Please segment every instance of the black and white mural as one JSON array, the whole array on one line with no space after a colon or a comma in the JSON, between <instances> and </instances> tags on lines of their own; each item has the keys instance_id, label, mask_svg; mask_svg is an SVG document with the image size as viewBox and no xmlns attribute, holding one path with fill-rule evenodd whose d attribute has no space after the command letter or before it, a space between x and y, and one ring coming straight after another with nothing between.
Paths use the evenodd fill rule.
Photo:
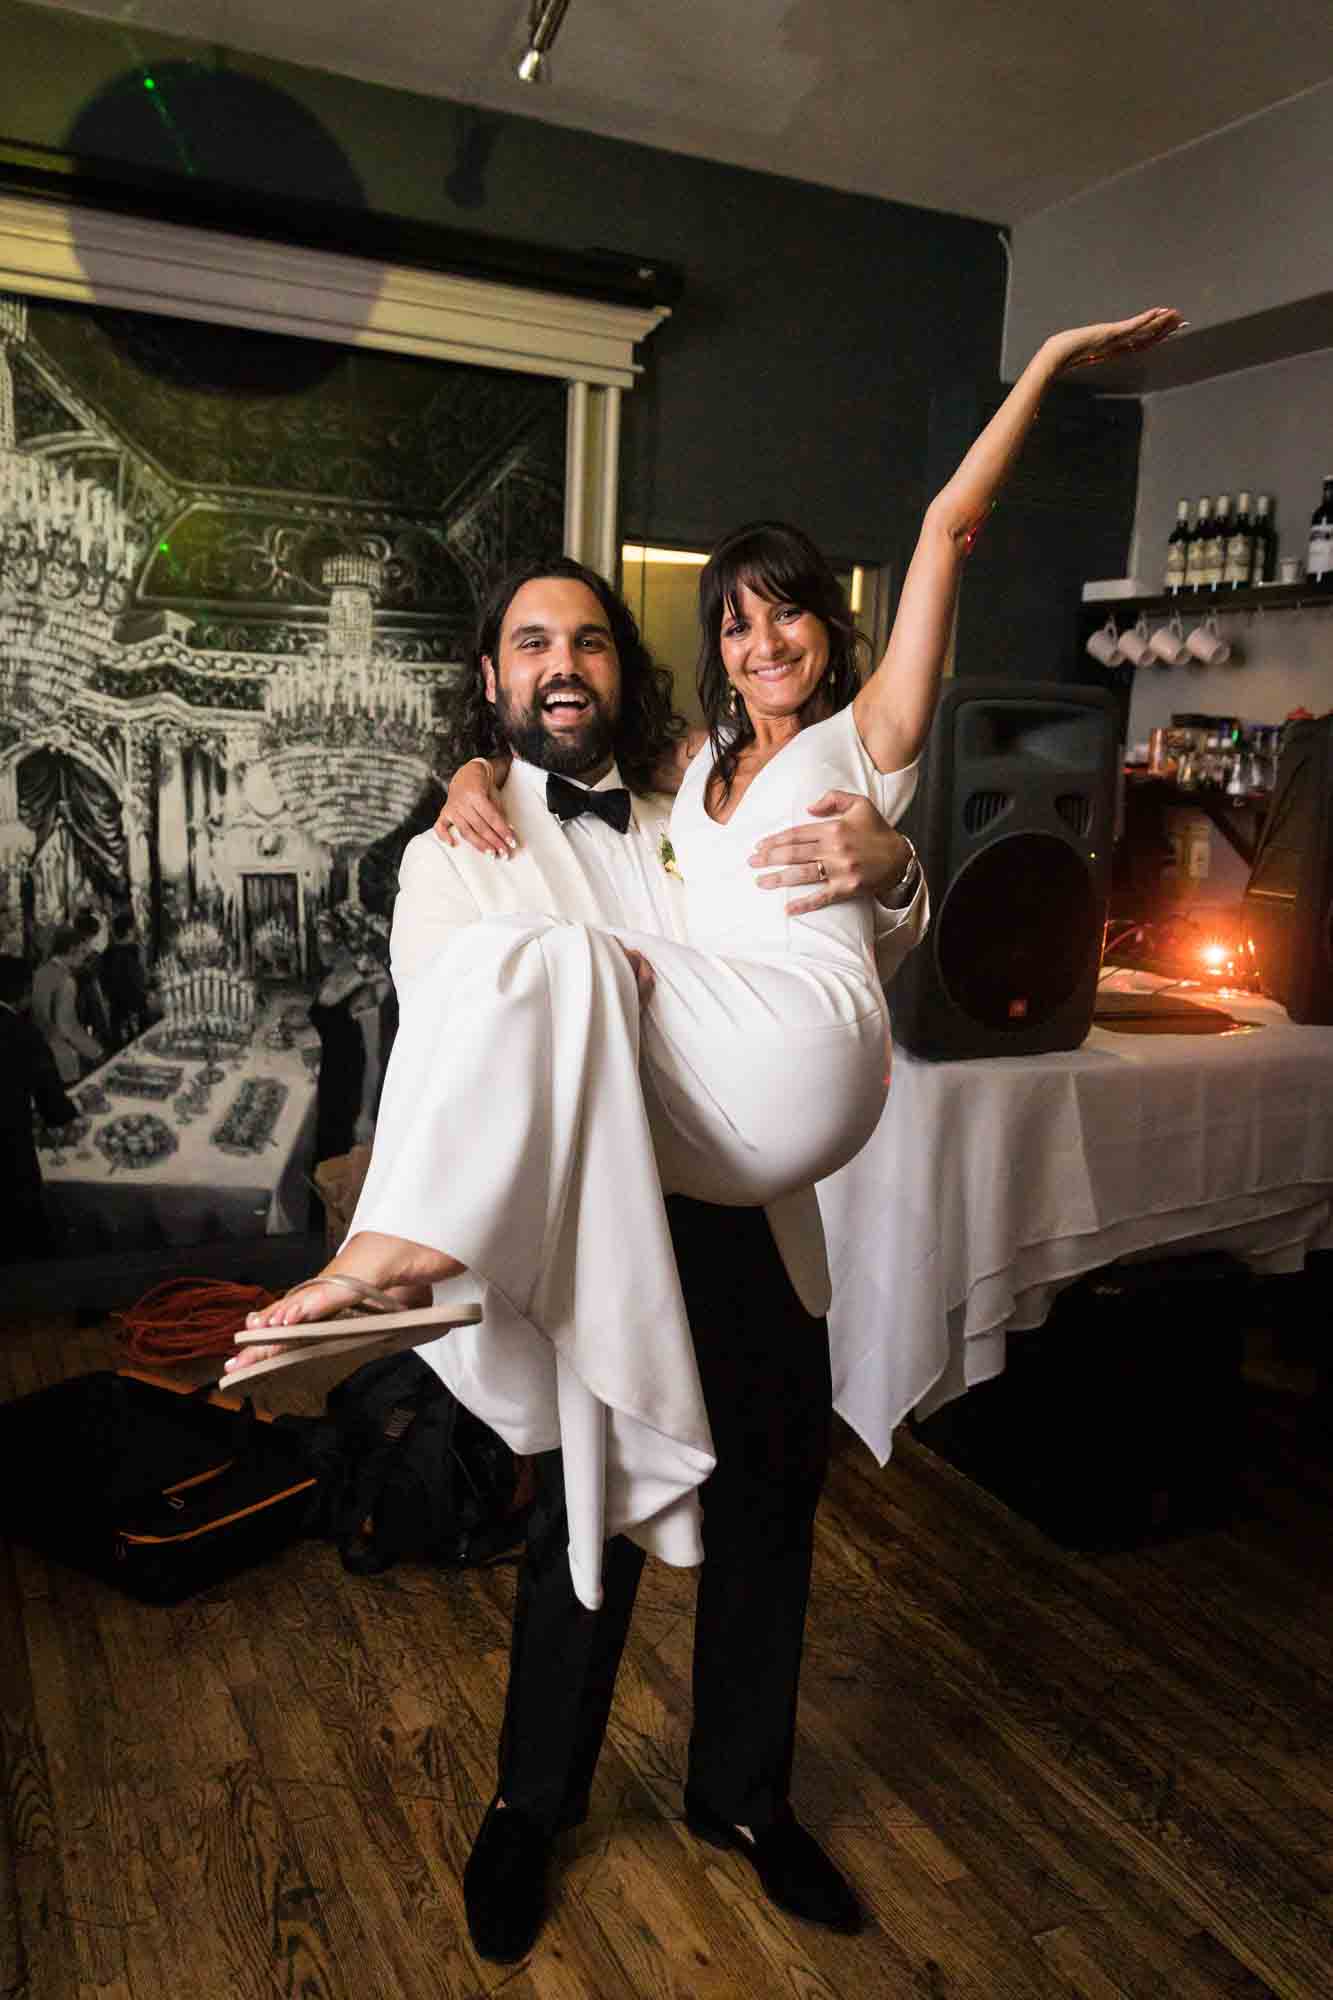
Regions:
<instances>
[{"instance_id":1,"label":"black and white mural","mask_svg":"<svg viewBox=\"0 0 1333 2000\"><path fill-rule=\"evenodd\" d=\"M13 1063L6 1104L33 1102L33 1163L21 1138L22 1217L0 1237L0 1258L172 1245L308 1227L314 1166L368 1135L395 1019L386 944L399 855L407 838L432 820L458 749L458 682L480 594L507 564L561 545L565 388L551 380L0 295L0 1063Z\"/></svg>"}]
</instances>

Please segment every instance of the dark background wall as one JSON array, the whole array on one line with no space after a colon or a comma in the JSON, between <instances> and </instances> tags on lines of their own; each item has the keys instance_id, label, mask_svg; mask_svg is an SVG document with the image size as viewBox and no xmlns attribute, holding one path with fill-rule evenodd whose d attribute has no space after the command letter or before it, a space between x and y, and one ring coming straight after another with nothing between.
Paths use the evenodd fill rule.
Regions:
<instances>
[{"instance_id":1,"label":"dark background wall","mask_svg":"<svg viewBox=\"0 0 1333 2000\"><path fill-rule=\"evenodd\" d=\"M994 227L510 118L496 118L402 92L191 45L1 0L6 80L0 82L0 136L60 148L94 118L98 150L111 159L230 181L281 200L336 197L349 205L561 247L612 249L678 265L685 289L670 321L645 345L645 379L626 399L621 508L626 531L646 538L698 544L741 519L775 512L803 523L838 559L902 560L925 496L927 425L932 391L963 379L994 378L1000 347L1006 258ZM195 71L190 89L114 92L115 79L182 62ZM246 89L254 82L284 96L292 110L287 127L246 111Z\"/></svg>"},{"instance_id":2,"label":"dark background wall","mask_svg":"<svg viewBox=\"0 0 1333 2000\"><path fill-rule=\"evenodd\" d=\"M957 673L1107 683L1107 675L1083 650L1087 633L1106 618L1107 606L1090 623L1080 595L1084 580L1124 576L1133 521L1142 418L1138 399L1100 397L1074 380L1050 390L1013 473L971 556L960 602L955 648ZM961 380L936 392L931 405L927 462L929 485L941 484L998 404L1001 392L993 378L987 383Z\"/></svg>"}]
</instances>

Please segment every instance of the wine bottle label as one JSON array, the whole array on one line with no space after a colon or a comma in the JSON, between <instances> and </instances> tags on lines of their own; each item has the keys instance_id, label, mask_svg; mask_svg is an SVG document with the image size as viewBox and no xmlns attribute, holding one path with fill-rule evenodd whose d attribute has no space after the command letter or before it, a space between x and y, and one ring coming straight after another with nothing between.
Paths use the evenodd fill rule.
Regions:
<instances>
[{"instance_id":1,"label":"wine bottle label","mask_svg":"<svg viewBox=\"0 0 1333 2000\"><path fill-rule=\"evenodd\" d=\"M1187 572L1187 548L1184 542L1173 542L1168 547L1165 570L1164 587L1168 591L1181 589L1185 584Z\"/></svg>"},{"instance_id":2,"label":"wine bottle label","mask_svg":"<svg viewBox=\"0 0 1333 2000\"><path fill-rule=\"evenodd\" d=\"M1250 579L1254 542L1249 533L1236 533L1231 536L1227 545L1223 582L1235 585L1246 585Z\"/></svg>"},{"instance_id":3,"label":"wine bottle label","mask_svg":"<svg viewBox=\"0 0 1333 2000\"><path fill-rule=\"evenodd\" d=\"M1212 535L1204 542L1199 581L1203 587L1214 586L1221 582L1224 563L1225 542L1223 537Z\"/></svg>"},{"instance_id":4,"label":"wine bottle label","mask_svg":"<svg viewBox=\"0 0 1333 2000\"><path fill-rule=\"evenodd\" d=\"M1333 571L1333 522L1312 526L1309 540L1306 566L1308 574L1312 577L1321 578Z\"/></svg>"}]
</instances>

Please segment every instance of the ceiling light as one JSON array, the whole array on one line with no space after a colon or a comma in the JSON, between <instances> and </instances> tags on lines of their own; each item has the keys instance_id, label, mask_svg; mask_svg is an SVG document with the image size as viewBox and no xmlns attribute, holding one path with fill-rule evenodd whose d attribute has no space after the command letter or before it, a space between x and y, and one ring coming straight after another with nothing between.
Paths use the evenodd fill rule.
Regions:
<instances>
[{"instance_id":1,"label":"ceiling light","mask_svg":"<svg viewBox=\"0 0 1333 2000\"><path fill-rule=\"evenodd\" d=\"M550 83L551 77L548 55L557 36L569 4L569 0L531 0L526 46L517 65L516 74L519 80L528 84Z\"/></svg>"}]
</instances>

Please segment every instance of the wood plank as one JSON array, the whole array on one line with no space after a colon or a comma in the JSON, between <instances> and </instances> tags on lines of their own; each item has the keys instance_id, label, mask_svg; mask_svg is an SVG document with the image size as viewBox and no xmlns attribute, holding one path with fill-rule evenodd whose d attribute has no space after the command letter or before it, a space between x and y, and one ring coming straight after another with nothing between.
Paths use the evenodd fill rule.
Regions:
<instances>
[{"instance_id":1,"label":"wood plank","mask_svg":"<svg viewBox=\"0 0 1333 2000\"><path fill-rule=\"evenodd\" d=\"M1170 1544L1101 1557L1070 1555L908 1437L885 1472L843 1440L820 1521L793 1793L802 1816L867 1898L873 1923L861 1939L833 1937L771 1909L744 1858L701 1847L679 1820L690 1714L693 1578L649 1565L587 1826L559 1841L552 1918L529 1961L515 1969L482 1965L467 1940L459 1877L493 1783L515 1576L511 1569L450 1575L405 1565L376 1580L346 1575L331 1547L310 1543L173 1609L144 1607L19 1549L0 1571L0 1706L13 1919L0 1933L0 1971L28 1977L23 2000L153 2000L184 1990L195 2000L363 2000L367 1992L438 1993L442 2000L625 2000L625 1996L991 2000L1267 2000L1327 2000L1333 1936L1333 1597L1326 1434L1316 1414L1265 1393L1252 1407L1256 1446L1236 1517L1223 1529ZM53 1317L0 1338L0 1394L115 1361L113 1333ZM293 1407L318 1400L292 1384Z\"/></svg>"}]
</instances>

